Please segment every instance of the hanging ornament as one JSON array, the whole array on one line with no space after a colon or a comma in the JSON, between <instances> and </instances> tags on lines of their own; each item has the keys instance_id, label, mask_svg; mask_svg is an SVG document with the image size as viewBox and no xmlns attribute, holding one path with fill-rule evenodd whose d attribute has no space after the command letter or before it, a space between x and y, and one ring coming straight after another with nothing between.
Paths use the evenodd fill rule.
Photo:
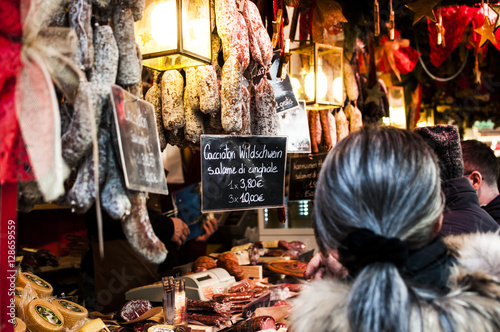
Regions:
<instances>
[{"instance_id":1,"label":"hanging ornament","mask_svg":"<svg viewBox=\"0 0 500 332\"><path fill-rule=\"evenodd\" d=\"M441 0L419 0L405 6L414 12L413 26L424 17L428 18L434 22L436 22L436 18L434 14L433 9Z\"/></svg>"},{"instance_id":2,"label":"hanging ornament","mask_svg":"<svg viewBox=\"0 0 500 332\"><path fill-rule=\"evenodd\" d=\"M481 73L479 69L478 58L478 54L476 51L475 59L475 63L473 71L474 77L474 82L479 85L480 83L481 85Z\"/></svg>"},{"instance_id":3,"label":"hanging ornament","mask_svg":"<svg viewBox=\"0 0 500 332\"><path fill-rule=\"evenodd\" d=\"M439 8L438 13L438 22L436 23L437 35L436 42L437 40L437 45L439 45L443 47L446 47L445 40L445 29L443 25L443 21L442 17L441 8Z\"/></svg>"},{"instance_id":4,"label":"hanging ornament","mask_svg":"<svg viewBox=\"0 0 500 332\"><path fill-rule=\"evenodd\" d=\"M489 6L497 15L496 24L495 22L494 30L497 30L498 27L500 27L500 5L497 5L489 4Z\"/></svg>"},{"instance_id":5,"label":"hanging ornament","mask_svg":"<svg viewBox=\"0 0 500 332\"><path fill-rule=\"evenodd\" d=\"M374 3L374 33L375 37L378 37L380 34L380 17L379 8L379 4L377 0L375 0Z\"/></svg>"},{"instance_id":6,"label":"hanging ornament","mask_svg":"<svg viewBox=\"0 0 500 332\"><path fill-rule=\"evenodd\" d=\"M364 102L364 105L368 105L369 103L374 102L377 107L380 106L380 98L381 98L386 95L385 94L382 90L381 92L381 87L378 81L377 82L372 88L365 88L366 93L367 97Z\"/></svg>"},{"instance_id":7,"label":"hanging ornament","mask_svg":"<svg viewBox=\"0 0 500 332\"><path fill-rule=\"evenodd\" d=\"M491 23L489 18L486 14L484 20L484 24L480 27L473 30L478 34L482 36L481 37L479 45L481 47L489 40L492 44L496 44L497 42L494 31L494 27Z\"/></svg>"},{"instance_id":8,"label":"hanging ornament","mask_svg":"<svg viewBox=\"0 0 500 332\"><path fill-rule=\"evenodd\" d=\"M395 17L392 4L392 0L390 0L390 12L389 31L389 38L392 42L394 40L395 34Z\"/></svg>"}]
</instances>

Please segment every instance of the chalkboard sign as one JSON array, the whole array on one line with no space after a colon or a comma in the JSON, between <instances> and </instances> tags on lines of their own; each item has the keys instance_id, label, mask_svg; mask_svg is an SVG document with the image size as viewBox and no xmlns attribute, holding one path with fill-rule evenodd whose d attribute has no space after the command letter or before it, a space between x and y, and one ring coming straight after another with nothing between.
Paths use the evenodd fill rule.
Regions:
<instances>
[{"instance_id":1,"label":"chalkboard sign","mask_svg":"<svg viewBox=\"0 0 500 332\"><path fill-rule=\"evenodd\" d=\"M302 157L290 158L290 169L289 171L290 175L288 201L308 200L312 200L314 197L317 179L324 160L326 156L326 152L322 154L318 154Z\"/></svg>"},{"instance_id":2,"label":"chalkboard sign","mask_svg":"<svg viewBox=\"0 0 500 332\"><path fill-rule=\"evenodd\" d=\"M121 159L126 184L127 188L134 190L162 194L168 194L168 190L160 152L154 109L153 105L143 100L137 98L119 86L113 85L112 88L114 113Z\"/></svg>"},{"instance_id":3,"label":"chalkboard sign","mask_svg":"<svg viewBox=\"0 0 500 332\"><path fill-rule=\"evenodd\" d=\"M248 136L202 135L201 140L202 197L202 212L210 211L243 210L267 207L278 207L284 205L284 180L286 156L287 138L282 136Z\"/></svg>"},{"instance_id":4,"label":"chalkboard sign","mask_svg":"<svg viewBox=\"0 0 500 332\"><path fill-rule=\"evenodd\" d=\"M272 64L269 70L269 73L272 79L270 82L272 86L275 95L276 107L276 112L278 113L296 108L298 106L298 102L291 83L290 77L287 72L285 79L277 77L278 70L280 62L280 51L276 51L274 54Z\"/></svg>"}]
</instances>

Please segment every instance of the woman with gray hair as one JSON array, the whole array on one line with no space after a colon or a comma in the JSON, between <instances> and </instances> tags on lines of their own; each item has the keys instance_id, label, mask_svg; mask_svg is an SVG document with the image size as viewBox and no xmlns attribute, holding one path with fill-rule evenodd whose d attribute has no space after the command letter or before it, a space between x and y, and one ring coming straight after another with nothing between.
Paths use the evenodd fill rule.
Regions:
<instances>
[{"instance_id":1,"label":"woman with gray hair","mask_svg":"<svg viewBox=\"0 0 500 332\"><path fill-rule=\"evenodd\" d=\"M371 129L365 128L350 135L338 143L325 159L318 181L315 196L315 236L322 254L315 257L308 266L307 275L316 277L296 299L291 321L291 330L295 332L364 331L500 331L500 285L497 278L489 274L500 271L500 248L492 248L498 240L497 234L473 234L453 239L447 245L437 234L441 225L444 199L441 193L439 168L435 154L420 137L411 132L393 128L382 127ZM487 258L489 264L480 264Z\"/></svg>"}]
</instances>

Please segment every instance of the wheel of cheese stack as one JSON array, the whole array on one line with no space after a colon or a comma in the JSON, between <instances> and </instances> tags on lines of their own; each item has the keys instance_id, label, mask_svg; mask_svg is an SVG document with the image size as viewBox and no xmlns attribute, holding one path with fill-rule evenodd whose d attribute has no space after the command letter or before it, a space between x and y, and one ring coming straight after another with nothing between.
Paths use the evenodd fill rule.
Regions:
<instances>
[{"instance_id":1,"label":"wheel of cheese stack","mask_svg":"<svg viewBox=\"0 0 500 332\"><path fill-rule=\"evenodd\" d=\"M35 275L31 273L24 272L19 274L16 280L16 286L24 288L28 283L32 288L37 293L39 297L44 298L51 297L53 289L49 283Z\"/></svg>"},{"instance_id":2,"label":"wheel of cheese stack","mask_svg":"<svg viewBox=\"0 0 500 332\"><path fill-rule=\"evenodd\" d=\"M14 294L13 299L14 297L15 312L16 316L20 317L24 317L25 313L26 313L27 307L30 301L36 298L36 294L33 289L31 294L25 294L24 288L19 287L15 287L14 292Z\"/></svg>"},{"instance_id":3,"label":"wheel of cheese stack","mask_svg":"<svg viewBox=\"0 0 500 332\"><path fill-rule=\"evenodd\" d=\"M58 332L64 330L64 317L56 307L56 306L49 302L45 300L41 299L35 299L30 302L27 309L26 320L26 324L28 329L33 332Z\"/></svg>"},{"instance_id":4,"label":"wheel of cheese stack","mask_svg":"<svg viewBox=\"0 0 500 332\"><path fill-rule=\"evenodd\" d=\"M104 332L110 332L106 325L104 323L100 318L97 318L90 321L81 328L78 332L97 332L95 331Z\"/></svg>"},{"instance_id":5,"label":"wheel of cheese stack","mask_svg":"<svg viewBox=\"0 0 500 332\"><path fill-rule=\"evenodd\" d=\"M88 313L87 309L83 307L76 303L69 301L61 299L54 299L51 303L60 311L64 318L64 326L71 329L78 321L87 317Z\"/></svg>"},{"instance_id":6,"label":"wheel of cheese stack","mask_svg":"<svg viewBox=\"0 0 500 332\"><path fill-rule=\"evenodd\" d=\"M22 320L17 317L15 317L14 320L14 332L26 332L26 325Z\"/></svg>"}]
</instances>

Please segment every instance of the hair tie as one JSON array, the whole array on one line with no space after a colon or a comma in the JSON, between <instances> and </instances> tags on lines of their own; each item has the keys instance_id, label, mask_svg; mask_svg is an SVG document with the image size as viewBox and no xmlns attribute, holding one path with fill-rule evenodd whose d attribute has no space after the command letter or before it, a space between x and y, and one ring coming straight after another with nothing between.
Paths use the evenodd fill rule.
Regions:
<instances>
[{"instance_id":1,"label":"hair tie","mask_svg":"<svg viewBox=\"0 0 500 332\"><path fill-rule=\"evenodd\" d=\"M399 268L405 265L408 258L408 249L405 243L396 237L389 238L379 235L368 229L362 228L349 233L347 237L342 241L339 250L340 261L348 270L351 275L355 275L361 269L370 264L378 262L387 262L392 263Z\"/></svg>"}]
</instances>

